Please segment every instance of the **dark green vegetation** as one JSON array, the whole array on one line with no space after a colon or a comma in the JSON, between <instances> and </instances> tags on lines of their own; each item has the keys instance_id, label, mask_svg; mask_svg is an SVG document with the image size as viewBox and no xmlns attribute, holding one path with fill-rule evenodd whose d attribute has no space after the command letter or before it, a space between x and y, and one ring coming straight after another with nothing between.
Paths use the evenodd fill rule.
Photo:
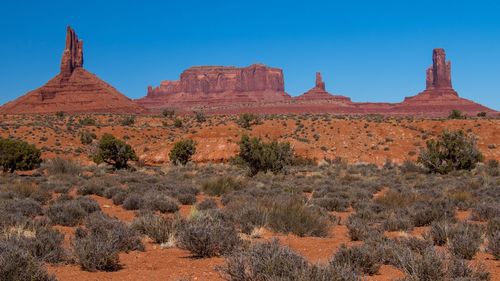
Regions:
<instances>
[{"instance_id":1,"label":"dark green vegetation","mask_svg":"<svg viewBox=\"0 0 500 281\"><path fill-rule=\"evenodd\" d=\"M17 170L29 170L33 169L38 166L41 162L40 155L41 157L41 151L34 146L27 143L23 141L10 139L6 139L0 138L0 165L4 172L10 171L11 173Z\"/></svg>"},{"instance_id":2,"label":"dark green vegetation","mask_svg":"<svg viewBox=\"0 0 500 281\"><path fill-rule=\"evenodd\" d=\"M126 168L128 160L138 160L134 150L133 150L131 146L127 144L123 141L116 138L110 134L104 134L100 140L98 146L96 154L94 154L93 159L98 164L103 162L111 165L118 169Z\"/></svg>"},{"instance_id":3,"label":"dark green vegetation","mask_svg":"<svg viewBox=\"0 0 500 281\"><path fill-rule=\"evenodd\" d=\"M170 161L175 165L185 165L190 161L192 156L196 153L196 142L190 139L186 139L188 140L183 140L175 143L169 154Z\"/></svg>"},{"instance_id":4,"label":"dark green vegetation","mask_svg":"<svg viewBox=\"0 0 500 281\"><path fill-rule=\"evenodd\" d=\"M245 162L250 170L250 175L254 175L261 171L264 172L270 171L274 173L283 172L287 166L291 164L294 156L290 143L282 143L274 141L269 143L264 142L258 138L251 138L245 135L241 138L240 145L240 149L239 158Z\"/></svg>"},{"instance_id":5,"label":"dark green vegetation","mask_svg":"<svg viewBox=\"0 0 500 281\"><path fill-rule=\"evenodd\" d=\"M420 154L418 161L424 165L430 172L444 174L456 170L470 170L474 168L478 162L482 161L483 157L480 151L478 150L474 136L466 136L463 131L446 131L436 140L431 140L427 141L427 149Z\"/></svg>"}]
</instances>

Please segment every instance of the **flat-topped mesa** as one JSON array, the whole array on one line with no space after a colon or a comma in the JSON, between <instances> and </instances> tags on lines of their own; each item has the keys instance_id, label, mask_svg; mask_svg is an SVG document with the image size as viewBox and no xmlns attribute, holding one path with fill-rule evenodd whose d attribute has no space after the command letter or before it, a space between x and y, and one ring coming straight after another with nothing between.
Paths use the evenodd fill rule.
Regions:
<instances>
[{"instance_id":1,"label":"flat-topped mesa","mask_svg":"<svg viewBox=\"0 0 500 281\"><path fill-rule=\"evenodd\" d=\"M283 73L281 69L269 67L262 64L256 64L243 68L227 66L200 66L192 67L184 71L180 76L180 80L174 81L162 81L159 87L148 87L147 96L138 100L138 103L150 108L159 108L168 106L187 107L205 106L226 104L249 103L281 102L290 100L290 96L284 92L284 84Z\"/></svg>"},{"instance_id":2,"label":"flat-topped mesa","mask_svg":"<svg viewBox=\"0 0 500 281\"><path fill-rule=\"evenodd\" d=\"M79 40L74 30L68 25L66 35L66 44L64 52L62 57L60 71L61 69L61 74L66 75L71 75L75 68L83 67L83 41Z\"/></svg>"},{"instance_id":3,"label":"flat-topped mesa","mask_svg":"<svg viewBox=\"0 0 500 281\"><path fill-rule=\"evenodd\" d=\"M349 103L351 102L350 98L343 96L337 95L333 95L326 91L325 83L322 79L322 76L320 72L316 72L316 76L315 87L314 87L305 93L301 95L294 98L294 100L301 103L308 102L332 102L339 103L337 102L345 103Z\"/></svg>"}]
</instances>

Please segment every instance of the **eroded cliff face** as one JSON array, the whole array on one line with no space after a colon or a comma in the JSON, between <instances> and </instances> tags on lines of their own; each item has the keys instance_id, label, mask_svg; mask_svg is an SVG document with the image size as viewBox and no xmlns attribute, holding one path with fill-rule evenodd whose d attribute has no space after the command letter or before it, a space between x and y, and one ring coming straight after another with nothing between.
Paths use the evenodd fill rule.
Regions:
<instances>
[{"instance_id":1,"label":"eroded cliff face","mask_svg":"<svg viewBox=\"0 0 500 281\"><path fill-rule=\"evenodd\" d=\"M87 71L83 67L83 41L79 40L72 27L67 27L66 44L61 60L60 73L53 78L41 87L28 93L23 96L0 107L0 113L9 114L52 113L60 111L71 113L87 112L106 113L140 113L145 111L144 109L122 94L95 75Z\"/></svg>"},{"instance_id":2,"label":"eroded cliff face","mask_svg":"<svg viewBox=\"0 0 500 281\"><path fill-rule=\"evenodd\" d=\"M179 80L175 81L164 81L157 87L148 87L148 91L147 96L136 101L147 108L156 109L170 106L175 107L220 106L230 104L239 104L244 105L250 103L266 103L285 102L291 99L289 95L284 92L284 82L282 69L273 68L260 64L256 64L247 67L203 66L189 68L182 73Z\"/></svg>"}]
</instances>

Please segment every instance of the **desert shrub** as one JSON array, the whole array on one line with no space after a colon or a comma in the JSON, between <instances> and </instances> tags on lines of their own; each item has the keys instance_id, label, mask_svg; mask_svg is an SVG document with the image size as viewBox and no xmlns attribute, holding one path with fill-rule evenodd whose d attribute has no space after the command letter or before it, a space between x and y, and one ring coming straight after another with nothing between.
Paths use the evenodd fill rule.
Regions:
<instances>
[{"instance_id":1,"label":"desert shrub","mask_svg":"<svg viewBox=\"0 0 500 281\"><path fill-rule=\"evenodd\" d=\"M413 229L413 222L409 215L404 214L401 212L395 212L397 213L392 213L387 219L383 221L383 226L384 230L388 231L392 231L409 230Z\"/></svg>"},{"instance_id":2,"label":"desert shrub","mask_svg":"<svg viewBox=\"0 0 500 281\"><path fill-rule=\"evenodd\" d=\"M430 172L445 174L455 170L470 170L474 168L478 162L482 161L483 157L481 153L476 146L476 142L473 136L467 136L461 131L444 131L438 140L431 140L427 141L427 149L422 151L419 156L418 161L424 165Z\"/></svg>"},{"instance_id":3,"label":"desert shrub","mask_svg":"<svg viewBox=\"0 0 500 281\"><path fill-rule=\"evenodd\" d=\"M89 233L81 228L77 228L74 241L72 243L73 251L77 261L83 270L90 271L115 271L120 268L119 259L119 250L114 242L112 242L109 232L97 233Z\"/></svg>"},{"instance_id":4,"label":"desert shrub","mask_svg":"<svg viewBox=\"0 0 500 281\"><path fill-rule=\"evenodd\" d=\"M13 183L9 185L8 185L6 190L13 193L16 197L21 198L25 198L29 197L38 190L37 186L34 182L30 181L17 181Z\"/></svg>"},{"instance_id":5,"label":"desert shrub","mask_svg":"<svg viewBox=\"0 0 500 281\"><path fill-rule=\"evenodd\" d=\"M143 215L135 218L131 226L142 234L146 235L152 239L156 243L162 244L167 242L174 237L175 233L175 221L172 219L154 215L155 214L147 213Z\"/></svg>"},{"instance_id":6,"label":"desert shrub","mask_svg":"<svg viewBox=\"0 0 500 281\"><path fill-rule=\"evenodd\" d=\"M130 126L134 125L135 121L135 116L127 116L123 118L120 122L121 125L124 126Z\"/></svg>"},{"instance_id":7,"label":"desert shrub","mask_svg":"<svg viewBox=\"0 0 500 281\"><path fill-rule=\"evenodd\" d=\"M499 260L500 258L500 230L498 230L488 235L488 248L489 252L493 255L495 259Z\"/></svg>"},{"instance_id":8,"label":"desert shrub","mask_svg":"<svg viewBox=\"0 0 500 281\"><path fill-rule=\"evenodd\" d=\"M202 210L217 209L217 204L215 200L211 198L208 198L200 202L196 205L196 209L198 210Z\"/></svg>"},{"instance_id":9,"label":"desert shrub","mask_svg":"<svg viewBox=\"0 0 500 281\"><path fill-rule=\"evenodd\" d=\"M85 224L85 228L78 227L75 233L75 238L72 243L72 247L77 261L84 271L114 271L120 268L118 253L121 251L140 250L145 250L141 242L139 237L133 229L116 219L113 219L101 213L95 213L88 218Z\"/></svg>"},{"instance_id":10,"label":"desert shrub","mask_svg":"<svg viewBox=\"0 0 500 281\"><path fill-rule=\"evenodd\" d=\"M218 217L202 212L200 212L180 227L177 237L179 243L179 247L190 251L194 256L201 257L210 257L224 255L228 254L239 247L241 243L241 241L234 226Z\"/></svg>"},{"instance_id":11,"label":"desert shrub","mask_svg":"<svg viewBox=\"0 0 500 281\"><path fill-rule=\"evenodd\" d=\"M482 234L479 228L475 225L467 223L460 223L455 226L451 232L449 236L449 249L452 254L459 258L468 260L472 259L479 249L482 241Z\"/></svg>"},{"instance_id":12,"label":"desert shrub","mask_svg":"<svg viewBox=\"0 0 500 281\"><path fill-rule=\"evenodd\" d=\"M93 140L97 138L96 134L88 131L84 131L80 133L80 142L85 145L91 144L93 141Z\"/></svg>"},{"instance_id":13,"label":"desert shrub","mask_svg":"<svg viewBox=\"0 0 500 281\"><path fill-rule=\"evenodd\" d=\"M223 271L229 276L228 280L236 281L255 280L300 280L297 278L308 271L309 264L303 257L286 247L281 246L277 239L274 239L270 242L257 244L252 246L246 251L239 251L229 256L226 261L226 266Z\"/></svg>"},{"instance_id":14,"label":"desert shrub","mask_svg":"<svg viewBox=\"0 0 500 281\"><path fill-rule=\"evenodd\" d=\"M89 117L85 117L85 118L79 120L79 124L83 126L95 126L97 125L97 121L93 118Z\"/></svg>"},{"instance_id":15,"label":"desert shrub","mask_svg":"<svg viewBox=\"0 0 500 281\"><path fill-rule=\"evenodd\" d=\"M134 193L129 193L123 201L123 208L127 210L136 210L140 209L145 205L145 201L143 197L141 195Z\"/></svg>"},{"instance_id":16,"label":"desert shrub","mask_svg":"<svg viewBox=\"0 0 500 281\"><path fill-rule=\"evenodd\" d=\"M173 213L179 210L179 206L175 200L167 196L160 194L155 194L149 193L151 194L147 194L144 198L144 207L149 210L154 211L158 211L162 213Z\"/></svg>"},{"instance_id":17,"label":"desert shrub","mask_svg":"<svg viewBox=\"0 0 500 281\"><path fill-rule=\"evenodd\" d=\"M64 159L60 158L55 158L48 161L47 160L46 166L47 170L50 175L70 175L75 176L79 174L81 170L81 167L77 164L71 160Z\"/></svg>"},{"instance_id":18,"label":"desert shrub","mask_svg":"<svg viewBox=\"0 0 500 281\"><path fill-rule=\"evenodd\" d=\"M240 115L236 122L239 126L245 129L250 129L252 125L257 124L259 121L257 116L253 114L245 113L244 113Z\"/></svg>"},{"instance_id":19,"label":"desert shrub","mask_svg":"<svg viewBox=\"0 0 500 281\"><path fill-rule=\"evenodd\" d=\"M497 218L500 217L500 209L498 205L489 203L483 203L477 205L472 208L470 219L476 221L487 221L493 218Z\"/></svg>"},{"instance_id":20,"label":"desert shrub","mask_svg":"<svg viewBox=\"0 0 500 281\"><path fill-rule=\"evenodd\" d=\"M447 243L449 235L452 229L452 225L450 225L450 223L446 221L435 221L431 223L431 227L427 235L428 235L430 239L434 242L434 245L441 246L445 245Z\"/></svg>"},{"instance_id":21,"label":"desert shrub","mask_svg":"<svg viewBox=\"0 0 500 281\"><path fill-rule=\"evenodd\" d=\"M413 281L422 280L445 281L447 273L443 262L444 256L438 253L432 248L428 248L421 254L406 248L400 248L396 256L397 262L396 266L403 270L407 277L403 280Z\"/></svg>"},{"instance_id":22,"label":"desert shrub","mask_svg":"<svg viewBox=\"0 0 500 281\"><path fill-rule=\"evenodd\" d=\"M202 113L204 112L196 111L194 112L195 116L195 120L199 123L202 123L206 121L206 118L204 114Z\"/></svg>"},{"instance_id":23,"label":"desert shrub","mask_svg":"<svg viewBox=\"0 0 500 281\"><path fill-rule=\"evenodd\" d=\"M23 249L27 250L31 255L40 261L44 262L55 263L64 261L66 254L62 246L64 235L59 232L43 221L35 221L31 223L23 223L16 225L4 230L4 235L8 241Z\"/></svg>"},{"instance_id":24,"label":"desert shrub","mask_svg":"<svg viewBox=\"0 0 500 281\"><path fill-rule=\"evenodd\" d=\"M130 193L126 190L120 190L122 191L117 191L112 197L113 204L117 205L121 205L123 204L125 199L129 196Z\"/></svg>"},{"instance_id":25,"label":"desert shrub","mask_svg":"<svg viewBox=\"0 0 500 281\"><path fill-rule=\"evenodd\" d=\"M367 222L358 218L354 217L349 217L346 224L348 231L349 237L354 241L363 241L371 237L373 237L379 234L380 232L379 230L369 226Z\"/></svg>"},{"instance_id":26,"label":"desert shrub","mask_svg":"<svg viewBox=\"0 0 500 281\"><path fill-rule=\"evenodd\" d=\"M350 267L334 265L325 266L309 264L304 258L287 247L281 246L277 238L269 242L254 244L249 249L242 251L236 251L226 258L226 264L222 269L225 280L236 281L259 280L286 280L307 281L311 280L320 281L358 281L362 278Z\"/></svg>"},{"instance_id":27,"label":"desert shrub","mask_svg":"<svg viewBox=\"0 0 500 281\"><path fill-rule=\"evenodd\" d=\"M313 200L313 204L324 208L329 211L333 211L342 212L346 211L349 208L350 202L347 198L337 197L324 197L322 198L316 198Z\"/></svg>"},{"instance_id":28,"label":"desert shrub","mask_svg":"<svg viewBox=\"0 0 500 281\"><path fill-rule=\"evenodd\" d=\"M4 202L0 202L0 208L11 214L15 214L21 216L31 218L43 214L43 210L40 203L30 198L25 198L21 199L14 199L8 200Z\"/></svg>"},{"instance_id":29,"label":"desert shrub","mask_svg":"<svg viewBox=\"0 0 500 281\"><path fill-rule=\"evenodd\" d=\"M116 218L112 218L105 214L100 212L93 213L86 219L85 224L86 231L92 233L99 234L103 232L107 232L107 236L112 238L109 242L115 243L118 250L127 252L129 251L136 250L143 251L144 247L136 230L117 219Z\"/></svg>"},{"instance_id":30,"label":"desert shrub","mask_svg":"<svg viewBox=\"0 0 500 281\"><path fill-rule=\"evenodd\" d=\"M310 206L306 206L301 200L292 198L284 198L286 199L276 201L269 210L267 216L267 224L272 230L283 233L293 233L301 237L306 236L314 236L323 237L328 236L330 223L328 217L324 214L321 213L319 209Z\"/></svg>"},{"instance_id":31,"label":"desert shrub","mask_svg":"<svg viewBox=\"0 0 500 281\"><path fill-rule=\"evenodd\" d=\"M183 123L181 119L177 118L174 120L174 127L179 128L181 128L183 125Z\"/></svg>"},{"instance_id":32,"label":"desert shrub","mask_svg":"<svg viewBox=\"0 0 500 281\"><path fill-rule=\"evenodd\" d=\"M268 207L263 205L261 202L248 201L244 199L242 200L236 200L227 205L224 209L224 211L230 214L240 230L242 232L246 234L251 234L254 229L266 225L267 221L268 213Z\"/></svg>"},{"instance_id":33,"label":"desert shrub","mask_svg":"<svg viewBox=\"0 0 500 281\"><path fill-rule=\"evenodd\" d=\"M498 231L500 231L500 217L496 217L489 220L486 227L486 234L489 235L490 235Z\"/></svg>"},{"instance_id":34,"label":"desert shrub","mask_svg":"<svg viewBox=\"0 0 500 281\"><path fill-rule=\"evenodd\" d=\"M24 281L28 280L35 281L54 281L58 280L52 275L49 275L43 267L41 263L26 250L11 243L0 240L0 276L2 280L11 281Z\"/></svg>"},{"instance_id":35,"label":"desert shrub","mask_svg":"<svg viewBox=\"0 0 500 281\"><path fill-rule=\"evenodd\" d=\"M177 198L181 204L186 205L191 205L195 203L196 203L196 197L194 194L188 193L182 193L178 195Z\"/></svg>"},{"instance_id":36,"label":"desert shrub","mask_svg":"<svg viewBox=\"0 0 500 281\"><path fill-rule=\"evenodd\" d=\"M235 179L234 177L228 176L219 176L221 177L216 177L202 183L202 190L206 193L212 196L220 196L224 194L229 193L233 191L238 190L242 188L243 184L240 180Z\"/></svg>"},{"instance_id":37,"label":"desert shrub","mask_svg":"<svg viewBox=\"0 0 500 281\"><path fill-rule=\"evenodd\" d=\"M293 152L289 143L281 143L274 141L275 142L265 143L257 138L250 138L246 135L241 137L239 157L245 161L250 170L250 175L255 175L260 171L265 172L270 171L274 173L283 172L287 166L291 163L293 156Z\"/></svg>"},{"instance_id":38,"label":"desert shrub","mask_svg":"<svg viewBox=\"0 0 500 281\"><path fill-rule=\"evenodd\" d=\"M77 192L80 195L92 195L94 194L99 196L103 196L105 191L105 188L100 181L89 181L85 183L82 186L78 187Z\"/></svg>"},{"instance_id":39,"label":"desert shrub","mask_svg":"<svg viewBox=\"0 0 500 281\"><path fill-rule=\"evenodd\" d=\"M481 112L477 113L477 116L480 117L486 117L487 115L487 113L485 112Z\"/></svg>"},{"instance_id":40,"label":"desert shrub","mask_svg":"<svg viewBox=\"0 0 500 281\"><path fill-rule=\"evenodd\" d=\"M66 226L74 226L82 222L85 217L89 214L100 210L98 203L89 198L81 197L76 200L58 200L47 209L47 215L51 220L55 224Z\"/></svg>"},{"instance_id":41,"label":"desert shrub","mask_svg":"<svg viewBox=\"0 0 500 281\"><path fill-rule=\"evenodd\" d=\"M490 280L490 273L481 265L475 267L475 268L466 261L462 259L459 259L455 257L452 257L449 262L447 276L451 280L456 280L479 281L485 281Z\"/></svg>"},{"instance_id":42,"label":"desert shrub","mask_svg":"<svg viewBox=\"0 0 500 281\"><path fill-rule=\"evenodd\" d=\"M16 170L31 170L37 167L41 162L40 156L42 152L33 145L31 145L24 141L19 140L7 139L0 138L0 165L3 169L4 173L8 171L12 173Z\"/></svg>"},{"instance_id":43,"label":"desert shrub","mask_svg":"<svg viewBox=\"0 0 500 281\"><path fill-rule=\"evenodd\" d=\"M138 160L135 152L129 144L127 144L121 140L117 139L111 134L104 134L100 140L98 145L97 152L93 156L93 161L99 164L103 162L109 164L113 166L117 169L120 169L128 167L127 162L130 160Z\"/></svg>"},{"instance_id":44,"label":"desert shrub","mask_svg":"<svg viewBox=\"0 0 500 281\"><path fill-rule=\"evenodd\" d=\"M362 246L352 247L349 248L342 244L331 260L331 264L343 265L354 269L354 270L360 274L362 273L371 275L376 274L381 266L382 257L377 252L370 248L366 246Z\"/></svg>"},{"instance_id":45,"label":"desert shrub","mask_svg":"<svg viewBox=\"0 0 500 281\"><path fill-rule=\"evenodd\" d=\"M453 205L449 201L441 200L433 200L429 201L420 201L415 204L412 209L413 213L412 220L413 218L414 225L418 227L422 226L426 226L430 225L433 221L446 220L452 221L455 220L455 209Z\"/></svg>"},{"instance_id":46,"label":"desert shrub","mask_svg":"<svg viewBox=\"0 0 500 281\"><path fill-rule=\"evenodd\" d=\"M463 119L464 117L463 113L459 110L455 109L453 109L450 113L448 117L450 119Z\"/></svg>"},{"instance_id":47,"label":"desert shrub","mask_svg":"<svg viewBox=\"0 0 500 281\"><path fill-rule=\"evenodd\" d=\"M170 161L175 165L185 165L190 161L192 157L196 152L196 142L190 139L186 139L186 140L179 141L175 143L169 154Z\"/></svg>"},{"instance_id":48,"label":"desert shrub","mask_svg":"<svg viewBox=\"0 0 500 281\"><path fill-rule=\"evenodd\" d=\"M162 114L164 117L171 118L175 115L175 111L174 109L166 108L168 109L164 109L162 112Z\"/></svg>"}]
</instances>

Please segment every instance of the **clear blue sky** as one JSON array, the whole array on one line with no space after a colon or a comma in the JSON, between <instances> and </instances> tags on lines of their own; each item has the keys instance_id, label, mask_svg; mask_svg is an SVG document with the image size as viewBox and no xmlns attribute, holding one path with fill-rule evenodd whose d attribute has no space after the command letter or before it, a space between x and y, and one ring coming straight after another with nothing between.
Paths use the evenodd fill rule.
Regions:
<instances>
[{"instance_id":1,"label":"clear blue sky","mask_svg":"<svg viewBox=\"0 0 500 281\"><path fill-rule=\"evenodd\" d=\"M258 62L284 69L286 91L292 95L299 95L313 86L315 71L322 71L328 91L349 96L355 101L380 101L399 102L406 96L415 95L425 88L425 70L431 63L432 48L445 47L449 59L453 62L452 77L455 88L462 97L469 98L495 109L500 110L500 3L496 1L430 1L426 0L410 1L260 1L194 1L19 1L3 1L0 11L0 104L12 99L40 86L58 73L60 60L64 45L66 25L70 24L84 41L85 67L131 98L144 97L148 85L157 85L163 80L176 80L184 69L194 65L229 65L244 66Z\"/></svg>"}]
</instances>

